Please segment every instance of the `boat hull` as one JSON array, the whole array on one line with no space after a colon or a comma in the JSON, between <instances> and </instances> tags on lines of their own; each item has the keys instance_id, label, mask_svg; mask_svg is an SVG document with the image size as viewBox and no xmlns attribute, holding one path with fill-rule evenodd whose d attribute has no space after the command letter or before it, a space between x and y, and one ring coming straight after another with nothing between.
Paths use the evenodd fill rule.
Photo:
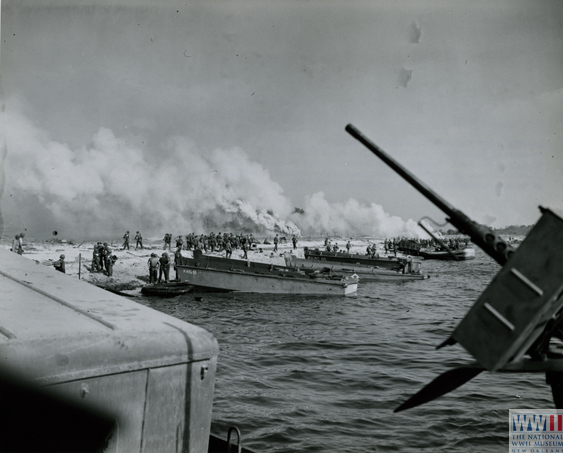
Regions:
<instances>
[{"instance_id":1,"label":"boat hull","mask_svg":"<svg viewBox=\"0 0 563 453\"><path fill-rule=\"evenodd\" d=\"M315 249L313 250L305 248L304 255L306 259L311 259L330 262L337 262L349 264L359 264L368 265L384 269L398 269L401 267L401 263L406 261L404 258L390 257L371 258L366 255L351 254L336 252L328 252Z\"/></svg>"},{"instance_id":2,"label":"boat hull","mask_svg":"<svg viewBox=\"0 0 563 453\"><path fill-rule=\"evenodd\" d=\"M465 248L467 249L456 250L452 250L453 255L447 251L420 251L420 256L426 259L449 260L468 260L475 259L475 250L472 248Z\"/></svg>"},{"instance_id":3,"label":"boat hull","mask_svg":"<svg viewBox=\"0 0 563 453\"><path fill-rule=\"evenodd\" d=\"M336 273L351 277L355 275L359 277L360 282L389 281L400 281L423 280L428 278L428 276L420 273L404 273L400 271L376 268L372 266L358 264L352 265L347 263L331 262L322 261L317 259L305 259L296 257L293 255L286 256L286 265L305 272L318 270L319 271L329 273Z\"/></svg>"},{"instance_id":4,"label":"boat hull","mask_svg":"<svg viewBox=\"0 0 563 453\"><path fill-rule=\"evenodd\" d=\"M306 276L300 278L285 276L261 274L252 272L246 272L240 269L227 270L208 267L199 267L194 264L177 265L178 277L182 282L192 285L198 290L212 291L245 292L272 294L307 294L330 295L349 295L357 292L357 280L349 281L331 281L327 279L317 279Z\"/></svg>"}]
</instances>

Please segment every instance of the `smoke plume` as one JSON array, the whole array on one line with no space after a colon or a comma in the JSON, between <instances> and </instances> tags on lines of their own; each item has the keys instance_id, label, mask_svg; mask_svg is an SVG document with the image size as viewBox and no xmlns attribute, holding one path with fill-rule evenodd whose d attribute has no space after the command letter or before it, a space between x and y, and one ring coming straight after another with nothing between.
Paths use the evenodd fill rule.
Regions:
<instances>
[{"instance_id":1,"label":"smoke plume","mask_svg":"<svg viewBox=\"0 0 563 453\"><path fill-rule=\"evenodd\" d=\"M400 217L388 215L380 205L373 203L369 206L361 204L356 200L351 198L344 203L328 203L323 192L319 192L305 198L304 214L292 214L291 219L297 224L308 234L320 233L338 236L348 236L357 237L363 235L382 237L402 236L417 237L422 236L422 230L413 220L403 221Z\"/></svg>"},{"instance_id":2,"label":"smoke plume","mask_svg":"<svg viewBox=\"0 0 563 453\"><path fill-rule=\"evenodd\" d=\"M119 138L108 128L101 128L94 136L90 144L76 149L54 140L19 113L3 114L7 154L5 158L5 188L2 203L5 223L25 227L37 236L56 230L65 237L92 238L120 237L125 230L140 231L146 236L169 233L185 235L191 232L238 231L271 234L275 232L288 235L313 234L359 235L364 234L387 236L403 234L420 235L414 222L388 216L379 205L364 206L352 199L343 204L330 204L321 192L305 198L304 213L293 213L293 205L283 193L282 187L271 179L269 171L260 164L252 161L241 148L202 151L189 139L181 137L172 138L158 150L145 149L138 138Z\"/></svg>"}]
</instances>

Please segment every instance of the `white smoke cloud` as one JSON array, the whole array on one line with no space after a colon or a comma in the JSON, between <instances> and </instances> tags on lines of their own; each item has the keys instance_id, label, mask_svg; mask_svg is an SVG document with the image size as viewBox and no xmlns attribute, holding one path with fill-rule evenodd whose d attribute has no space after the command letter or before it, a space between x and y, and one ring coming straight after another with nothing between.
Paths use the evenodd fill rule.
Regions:
<instances>
[{"instance_id":1,"label":"white smoke cloud","mask_svg":"<svg viewBox=\"0 0 563 453\"><path fill-rule=\"evenodd\" d=\"M351 198L344 203L328 203L323 192L318 192L306 198L304 214L299 216L299 221L294 213L293 219L305 232L349 236L367 235L383 237L399 236L418 237L424 237L423 231L416 223L410 219L406 222L399 217L390 215L385 212L382 206L373 203L368 206L361 204L356 200Z\"/></svg>"},{"instance_id":2,"label":"white smoke cloud","mask_svg":"<svg viewBox=\"0 0 563 453\"><path fill-rule=\"evenodd\" d=\"M156 161L131 140L116 137L110 129L102 128L95 134L91 145L73 150L68 145L51 140L45 132L35 128L23 115L11 113L3 116L7 150L6 167L6 192L20 211L43 209L54 229L64 230L82 236L122 234L123 230L143 229L148 233L158 234L171 231L181 234L228 224L231 228L299 234L299 229L293 224L282 219L292 211L292 206L284 195L281 186L272 180L267 169L255 162L251 162L245 152L237 148L227 150L217 149L207 153L201 151L190 141L184 138L176 138L165 144L160 154L166 157Z\"/></svg>"},{"instance_id":3,"label":"white smoke cloud","mask_svg":"<svg viewBox=\"0 0 563 453\"><path fill-rule=\"evenodd\" d=\"M12 112L3 116L7 154L5 162L6 183L3 200L3 214L7 225L14 217L24 224L40 225L43 234L56 229L67 237L88 238L120 237L125 230L140 230L147 236L170 232L184 235L191 232L228 231L240 230L261 233L302 234L321 234L395 236L399 235L420 236L420 228L413 222L390 216L378 205L365 206L352 199L342 204L329 204L322 192L306 197L303 214L292 214L293 206L278 183L272 180L269 171L259 163L251 161L241 148L221 149L204 152L187 138L177 137L164 144L160 150L148 150L139 145L143 140L131 138L119 138L108 128L101 128L94 136L91 144L75 149L53 140L21 114Z\"/></svg>"}]
</instances>

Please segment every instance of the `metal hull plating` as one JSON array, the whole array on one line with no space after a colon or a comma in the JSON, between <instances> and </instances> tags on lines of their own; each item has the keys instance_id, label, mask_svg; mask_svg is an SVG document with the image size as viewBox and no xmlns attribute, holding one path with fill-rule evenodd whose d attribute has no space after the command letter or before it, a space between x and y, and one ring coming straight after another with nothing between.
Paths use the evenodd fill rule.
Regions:
<instances>
[{"instance_id":1,"label":"metal hull plating","mask_svg":"<svg viewBox=\"0 0 563 453\"><path fill-rule=\"evenodd\" d=\"M334 261L342 263L346 263L351 265L358 264L368 265L384 269L397 269L400 267L400 263L405 261L405 259L392 257L384 258L371 258L366 255L350 254L346 253L321 251L317 249L313 250L305 248L304 254L306 259L314 259L322 261Z\"/></svg>"},{"instance_id":2,"label":"metal hull plating","mask_svg":"<svg viewBox=\"0 0 563 453\"><path fill-rule=\"evenodd\" d=\"M424 275L420 273L403 273L399 271L387 269L381 269L371 266L358 264L352 265L347 263L331 262L322 261L317 259L305 259L296 257L293 255L286 257L286 265L302 271L319 270L324 270L328 272L333 272L347 276L358 275L360 282L373 281L399 281L422 280L428 278L428 275Z\"/></svg>"},{"instance_id":3,"label":"metal hull plating","mask_svg":"<svg viewBox=\"0 0 563 453\"><path fill-rule=\"evenodd\" d=\"M284 276L248 273L238 269L229 270L198 267L194 265L183 264L178 266L178 276L181 281L202 289L220 291L233 291L272 294L307 294L330 295L348 295L357 292L357 279L350 282L333 281L322 279L314 279L309 277L299 278Z\"/></svg>"},{"instance_id":4,"label":"metal hull plating","mask_svg":"<svg viewBox=\"0 0 563 453\"><path fill-rule=\"evenodd\" d=\"M116 418L118 427L103 452L133 452L203 452L208 450L218 344L213 335L203 329L129 300L0 248L0 285L2 292L0 299L0 351L2 371L7 370L60 398L111 414ZM59 442L67 450L63 432Z\"/></svg>"},{"instance_id":5,"label":"metal hull plating","mask_svg":"<svg viewBox=\"0 0 563 453\"><path fill-rule=\"evenodd\" d=\"M475 259L475 250L472 248L465 248L467 249L456 250L452 250L453 255L447 251L420 251L420 256L426 259L452 260L466 260Z\"/></svg>"}]
</instances>

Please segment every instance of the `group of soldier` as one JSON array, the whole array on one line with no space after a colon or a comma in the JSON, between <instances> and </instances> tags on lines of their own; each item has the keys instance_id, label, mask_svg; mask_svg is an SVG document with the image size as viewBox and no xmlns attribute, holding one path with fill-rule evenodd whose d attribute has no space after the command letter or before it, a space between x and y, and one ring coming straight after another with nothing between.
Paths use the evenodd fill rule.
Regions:
<instances>
[{"instance_id":1,"label":"group of soldier","mask_svg":"<svg viewBox=\"0 0 563 453\"><path fill-rule=\"evenodd\" d=\"M469 246L470 238L466 236L453 236L455 237L444 238L441 242L433 238L428 239L400 237L389 239L385 239L384 246L386 251L407 250L420 250L423 248L429 248L440 247L444 244L453 250L463 249Z\"/></svg>"},{"instance_id":2,"label":"group of soldier","mask_svg":"<svg viewBox=\"0 0 563 453\"><path fill-rule=\"evenodd\" d=\"M142 236L140 232L136 230L136 234L134 238L136 242L135 249L136 251L138 248L143 249ZM129 244L130 238L129 231L127 231L124 235L123 237L124 241L122 247L123 250L128 249L126 250L130 250L130 242Z\"/></svg>"},{"instance_id":3,"label":"group of soldier","mask_svg":"<svg viewBox=\"0 0 563 453\"><path fill-rule=\"evenodd\" d=\"M176 249L184 250L199 250L215 252L226 251L230 248L232 253L232 249L244 249L245 245L247 250L251 248L253 244L257 243L252 234L247 235L228 233L216 233L212 232L208 235L200 234L199 236L194 233L191 233L185 236L185 241L183 236L178 236L175 241ZM172 234L166 233L164 239L164 245L163 250L167 249L172 250Z\"/></svg>"},{"instance_id":4,"label":"group of soldier","mask_svg":"<svg viewBox=\"0 0 563 453\"><path fill-rule=\"evenodd\" d=\"M372 258L380 257L379 256L376 243L369 243L366 248L366 255ZM336 252L340 251L339 243L332 244L330 239L326 238L324 243L326 251L331 252ZM396 252L395 247L393 240L389 240L385 239L384 244L384 248L386 252ZM349 239L345 245L346 253L350 253L352 246Z\"/></svg>"},{"instance_id":5,"label":"group of soldier","mask_svg":"<svg viewBox=\"0 0 563 453\"><path fill-rule=\"evenodd\" d=\"M405 249L412 250L419 250L427 247L442 246L436 239L427 239L399 237L395 238L385 239L383 243L383 247L386 254L393 253L396 257L397 252ZM468 246L470 239L464 236L447 238L443 241L451 250L462 249ZM377 258L379 255L375 242L367 245L366 254L372 258ZM327 237L324 244L327 252L338 252L340 249L337 243L333 244ZM349 240L345 246L348 254L350 252L351 245Z\"/></svg>"},{"instance_id":6,"label":"group of soldier","mask_svg":"<svg viewBox=\"0 0 563 453\"><path fill-rule=\"evenodd\" d=\"M370 258L374 258L379 257L379 252L378 254L376 243L369 243L366 249L366 255L370 257ZM337 252L341 251L340 247L339 247L338 243L331 244L333 243L327 237L325 240L325 250L329 252ZM349 239L345 245L346 253L350 253L352 246Z\"/></svg>"},{"instance_id":7,"label":"group of soldier","mask_svg":"<svg viewBox=\"0 0 563 453\"><path fill-rule=\"evenodd\" d=\"M23 239L26 235L24 233L20 233L15 235L15 239L12 242L12 246L11 251L20 255L22 255L24 251L23 248Z\"/></svg>"},{"instance_id":8,"label":"group of soldier","mask_svg":"<svg viewBox=\"0 0 563 453\"><path fill-rule=\"evenodd\" d=\"M156 253L152 253L148 261L149 273L149 284L161 283L164 276L165 283L169 283L170 259L168 254L165 251L159 259ZM175 265L181 257L180 249L177 249L175 256Z\"/></svg>"},{"instance_id":9,"label":"group of soldier","mask_svg":"<svg viewBox=\"0 0 563 453\"><path fill-rule=\"evenodd\" d=\"M325 238L325 243L324 241L325 249L326 251L331 252L339 252L340 250L338 243L331 244L333 243L327 238ZM350 253L351 246L351 242L349 241L348 241L345 246L347 253ZM294 247L295 249L295 245L294 243Z\"/></svg>"},{"instance_id":10,"label":"group of soldier","mask_svg":"<svg viewBox=\"0 0 563 453\"><path fill-rule=\"evenodd\" d=\"M113 266L117 260L116 256L112 254L112 251L109 247L108 242L98 242L94 246L93 252L92 263L92 272L102 272L109 276L113 276Z\"/></svg>"}]
</instances>

